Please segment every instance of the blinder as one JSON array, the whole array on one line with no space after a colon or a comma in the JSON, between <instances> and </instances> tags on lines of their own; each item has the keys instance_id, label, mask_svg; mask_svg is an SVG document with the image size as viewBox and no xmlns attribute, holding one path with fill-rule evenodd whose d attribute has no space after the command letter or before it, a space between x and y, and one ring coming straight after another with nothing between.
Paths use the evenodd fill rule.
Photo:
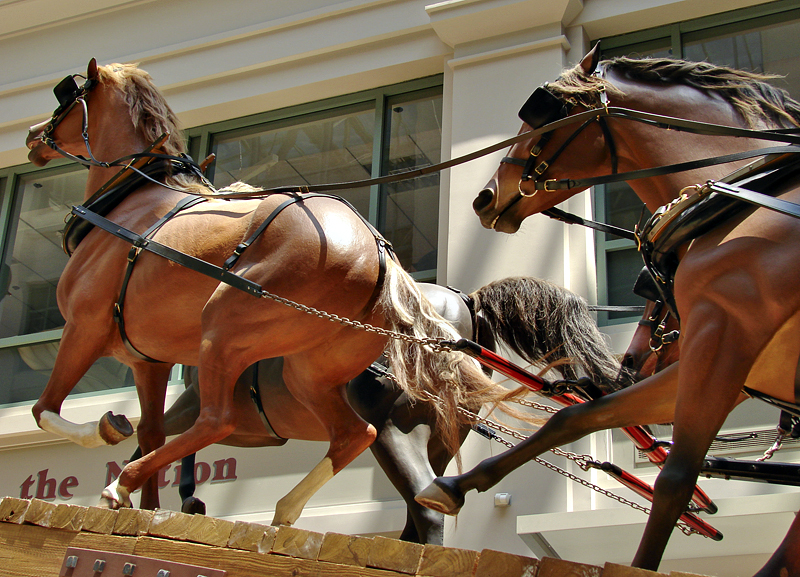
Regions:
<instances>
[{"instance_id":1,"label":"blinder","mask_svg":"<svg viewBox=\"0 0 800 577\"><path fill-rule=\"evenodd\" d=\"M54 87L53 92L59 104L59 106L54 113L55 117L71 105L81 96L85 95L91 88L92 81L86 80L82 86L77 85L75 77L81 75L68 75Z\"/></svg>"},{"instance_id":2,"label":"blinder","mask_svg":"<svg viewBox=\"0 0 800 577\"><path fill-rule=\"evenodd\" d=\"M545 125L562 119L567 117L569 113L568 105L565 101L555 95L547 89L546 85L537 88L523 105L519 112L520 119L534 129L537 129Z\"/></svg>"}]
</instances>

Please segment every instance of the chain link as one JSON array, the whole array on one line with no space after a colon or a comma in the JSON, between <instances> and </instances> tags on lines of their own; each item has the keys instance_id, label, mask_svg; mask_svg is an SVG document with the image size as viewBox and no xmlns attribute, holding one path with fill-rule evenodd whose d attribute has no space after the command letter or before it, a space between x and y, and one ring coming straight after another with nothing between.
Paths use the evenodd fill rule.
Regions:
<instances>
[{"instance_id":1,"label":"chain link","mask_svg":"<svg viewBox=\"0 0 800 577\"><path fill-rule=\"evenodd\" d=\"M435 352L449 352L453 350L448 339L431 337L423 338L410 335L353 320L306 305L304 305L262 289L261 296L286 305L299 311L350 327L359 329L391 338L427 347Z\"/></svg>"},{"instance_id":2,"label":"chain link","mask_svg":"<svg viewBox=\"0 0 800 577\"><path fill-rule=\"evenodd\" d=\"M453 350L446 338L422 338L356 321L281 297L262 289L261 296L286 305L299 311L350 327L430 348L436 352L449 352ZM539 464L581 485L620 503L649 515L650 509L587 481L539 457L532 459ZM458 411L472 421L482 423L494 430L510 436L523 442L527 437L515 430L485 418L462 407L458 407ZM551 452L574 462L584 471L600 467L600 463L587 454L580 455L552 447ZM554 414L559 410L547 405L523 399L515 399L514 402L547 413ZM685 535L701 534L680 520L676 525ZM494 433L491 438L509 448L516 445ZM423 391L423 395L431 402L440 403L439 397L427 391ZM383 375L399 385L396 377L388 371L381 371Z\"/></svg>"}]
</instances>

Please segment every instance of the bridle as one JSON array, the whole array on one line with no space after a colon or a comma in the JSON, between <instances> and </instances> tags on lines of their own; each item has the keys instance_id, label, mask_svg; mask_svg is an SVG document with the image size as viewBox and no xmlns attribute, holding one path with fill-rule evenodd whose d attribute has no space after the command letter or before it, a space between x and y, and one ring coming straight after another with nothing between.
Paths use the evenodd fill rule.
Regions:
<instances>
[{"instance_id":1,"label":"bridle","mask_svg":"<svg viewBox=\"0 0 800 577\"><path fill-rule=\"evenodd\" d=\"M519 111L520 118L532 127L531 136L541 135L530 150L527 158L504 157L500 164L511 164L524 167L518 185L518 193L498 213L490 225L493 229L502 216L522 199L532 197L539 191L552 192L571 189L583 189L597 185L655 177L774 154L800 153L800 137L798 129L755 130L676 118L629 109L609 106L607 94L603 88L597 89L599 104L594 107L581 103L587 110L572 114L574 108L579 103L573 98L561 98L552 92L546 84L537 88ZM771 141L786 144L684 162L641 169L621 173L617 171L618 161L615 143L605 118L617 118L639 122L656 128L712 136L726 136ZM579 179L542 179L548 169L575 139L578 135L595 121L598 121L611 157L611 173ZM539 156L555 130L580 121L579 126L546 161L538 161ZM555 208L541 212L550 217L570 223L577 223L597 229L609 226L579 219ZM522 190L523 183L532 181L533 193ZM626 238L636 238L632 233L624 234L606 230ZM595 75L602 78L606 70L600 67Z\"/></svg>"},{"instance_id":2,"label":"bridle","mask_svg":"<svg viewBox=\"0 0 800 577\"><path fill-rule=\"evenodd\" d=\"M43 143L63 156L86 166L93 166L110 167L111 163L98 161L94 156L91 150L88 131L88 109L86 101L90 91L97 85L97 79L87 78L79 74L73 74L66 77L55 86L53 90L59 105L54 111L50 121L44 129L40 138ZM88 155L88 159L81 156L72 155L58 146L52 136L54 131L76 105L80 105L82 109L82 136ZM84 78L84 83L79 87L76 81L75 77Z\"/></svg>"},{"instance_id":3,"label":"bridle","mask_svg":"<svg viewBox=\"0 0 800 577\"><path fill-rule=\"evenodd\" d=\"M501 217L520 200L533 197L541 190L552 192L560 189L553 185L559 181L555 179L542 179L548 169L577 137L594 122L598 122L611 157L612 176L618 174L618 160L615 143L606 119L608 115L608 98L604 88L599 88L598 93L599 104L593 107L589 107L587 111L597 111L597 114L592 114L572 132L547 160L540 161L539 156L552 137L554 131L544 132L529 150L528 157L524 159L506 156L501 159L501 164L512 164L523 168L518 184L518 193L507 206L500 211L491 223L492 230ZM568 117L578 103L575 98L560 98L551 91L546 83L536 89L521 108L519 114L520 119L535 130ZM523 184L532 180L533 192L523 191ZM602 78L603 73L601 68L596 75ZM542 211L547 215L558 219L547 211Z\"/></svg>"},{"instance_id":4,"label":"bridle","mask_svg":"<svg viewBox=\"0 0 800 577\"><path fill-rule=\"evenodd\" d=\"M204 176L203 169L187 155L183 154L177 156L163 153L159 147L153 147L149 150L127 155L112 161L100 161L94 155L91 149L88 128L88 111L87 100L92 90L98 83L97 78L87 78L79 73L67 76L54 87L53 91L59 104L39 138L43 143L63 156L88 168L93 166L107 168L118 166L135 172L145 179L159 185L181 192L185 191L168 185L155 179L151 175L134 165L134 161L141 159L166 161L172 165L174 171L181 171L195 174L203 184L212 189L213 185ZM82 108L82 129L81 134L87 153L87 157L72 154L57 145L53 137L53 132L77 104ZM75 78L84 78L84 83L79 86ZM166 134L157 140L166 140Z\"/></svg>"}]
</instances>

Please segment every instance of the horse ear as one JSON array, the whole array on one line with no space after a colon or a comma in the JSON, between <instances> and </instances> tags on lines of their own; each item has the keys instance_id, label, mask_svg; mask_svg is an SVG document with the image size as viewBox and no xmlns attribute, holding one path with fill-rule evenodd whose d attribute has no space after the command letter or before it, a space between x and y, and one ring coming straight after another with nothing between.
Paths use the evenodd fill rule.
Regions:
<instances>
[{"instance_id":1,"label":"horse ear","mask_svg":"<svg viewBox=\"0 0 800 577\"><path fill-rule=\"evenodd\" d=\"M95 79L98 75L98 71L96 59L92 58L88 63L87 72L87 79Z\"/></svg>"},{"instance_id":2,"label":"horse ear","mask_svg":"<svg viewBox=\"0 0 800 577\"><path fill-rule=\"evenodd\" d=\"M583 58L580 63L580 65L585 75L589 76L594 73L597 68L600 58L600 52L599 48L600 44L598 41L594 46Z\"/></svg>"}]
</instances>

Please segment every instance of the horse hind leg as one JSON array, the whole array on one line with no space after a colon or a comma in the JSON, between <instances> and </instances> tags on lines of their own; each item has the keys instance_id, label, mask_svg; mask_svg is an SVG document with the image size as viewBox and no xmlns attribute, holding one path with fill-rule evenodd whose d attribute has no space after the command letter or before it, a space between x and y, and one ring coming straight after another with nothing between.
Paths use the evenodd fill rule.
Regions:
<instances>
[{"instance_id":1,"label":"horse hind leg","mask_svg":"<svg viewBox=\"0 0 800 577\"><path fill-rule=\"evenodd\" d=\"M291 393L314 414L327 429L330 441L329 449L325 456L297 486L277 502L272 525L291 525L295 523L309 499L336 474L371 445L377 436L375 427L361 418L353 409L345 399L345 386L327 386L323 388L308 386L309 382L322 382L315 380L298 380L296 373L305 371L297 366L293 359L287 358L284 365L284 379ZM307 386L297 386L302 382Z\"/></svg>"},{"instance_id":2,"label":"horse hind leg","mask_svg":"<svg viewBox=\"0 0 800 577\"><path fill-rule=\"evenodd\" d=\"M72 423L60 416L61 406L68 395L97 359L101 356L104 344L101 338L91 338L102 331L82 331L79 335L74 323L68 323L65 327L54 366L44 391L32 409L33 416L40 428L85 447L90 448L106 445L114 445L133 435L133 429L126 417L108 412L100 420L81 424Z\"/></svg>"}]
</instances>

